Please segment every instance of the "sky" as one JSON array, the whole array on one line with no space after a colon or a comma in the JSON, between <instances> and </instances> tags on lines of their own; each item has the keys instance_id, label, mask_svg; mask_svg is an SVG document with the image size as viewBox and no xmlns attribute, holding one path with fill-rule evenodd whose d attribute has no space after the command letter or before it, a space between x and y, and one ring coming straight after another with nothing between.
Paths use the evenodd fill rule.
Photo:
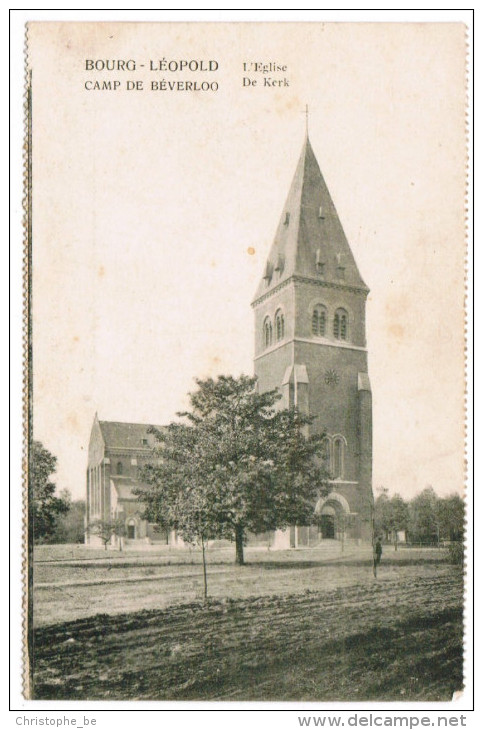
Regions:
<instances>
[{"instance_id":1,"label":"sky","mask_svg":"<svg viewBox=\"0 0 483 730\"><path fill-rule=\"evenodd\" d=\"M305 138L305 104L309 104L309 137L363 278L371 290L367 306L367 336L374 411L374 489L382 486L409 498L430 483L440 495L462 490L464 478L464 206L465 145L464 28L461 24L238 23L228 24L38 24L29 26L29 45L33 84L33 389L34 436L58 457L57 484L79 498L84 496L88 441L93 418L164 424L187 405L186 394L195 387L193 378L253 372L253 314L250 307ZM149 71L149 63L184 60L217 60L217 72ZM150 90L151 82L217 81L218 91ZM87 72L86 60L136 60L136 71ZM85 83L121 80L119 90L87 90ZM286 66L286 71L263 74L253 70L253 62ZM143 90L126 91L126 80L143 81ZM265 86L264 78L288 80L288 86ZM243 77L258 83L244 87Z\"/></svg>"}]
</instances>

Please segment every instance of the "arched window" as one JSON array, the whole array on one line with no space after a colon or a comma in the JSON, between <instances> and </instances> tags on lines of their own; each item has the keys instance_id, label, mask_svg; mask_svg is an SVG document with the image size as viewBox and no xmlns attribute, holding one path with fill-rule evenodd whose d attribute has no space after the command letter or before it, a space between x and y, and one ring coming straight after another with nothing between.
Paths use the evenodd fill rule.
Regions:
<instances>
[{"instance_id":1,"label":"arched window","mask_svg":"<svg viewBox=\"0 0 483 730\"><path fill-rule=\"evenodd\" d=\"M345 313L341 313L340 318L340 337L343 341L347 339L347 314Z\"/></svg>"},{"instance_id":2,"label":"arched window","mask_svg":"<svg viewBox=\"0 0 483 730\"><path fill-rule=\"evenodd\" d=\"M344 443L341 437L334 440L334 454L333 475L335 479L340 479L343 477L344 455Z\"/></svg>"},{"instance_id":3,"label":"arched window","mask_svg":"<svg viewBox=\"0 0 483 730\"><path fill-rule=\"evenodd\" d=\"M272 325L271 321L269 317L264 320L263 331L263 338L265 347L269 347L272 343Z\"/></svg>"},{"instance_id":4,"label":"arched window","mask_svg":"<svg viewBox=\"0 0 483 730\"><path fill-rule=\"evenodd\" d=\"M276 340L279 341L284 338L284 316L281 310L277 310L275 317L275 322Z\"/></svg>"},{"instance_id":5,"label":"arched window","mask_svg":"<svg viewBox=\"0 0 483 730\"><path fill-rule=\"evenodd\" d=\"M312 319L312 333L316 336L325 336L326 330L326 318L327 320L326 310L324 306L318 303L313 310Z\"/></svg>"},{"instance_id":6,"label":"arched window","mask_svg":"<svg viewBox=\"0 0 483 730\"><path fill-rule=\"evenodd\" d=\"M333 328L333 334L336 339L343 340L348 340L348 317L347 312L343 309L338 309L334 315Z\"/></svg>"},{"instance_id":7,"label":"arched window","mask_svg":"<svg viewBox=\"0 0 483 730\"><path fill-rule=\"evenodd\" d=\"M120 460L117 464L117 473L118 475L122 475L123 471L123 465L121 461Z\"/></svg>"},{"instance_id":8,"label":"arched window","mask_svg":"<svg viewBox=\"0 0 483 730\"><path fill-rule=\"evenodd\" d=\"M322 452L324 460L324 466L329 473L331 470L331 450L330 446L331 446L329 437L324 437L322 444Z\"/></svg>"}]
</instances>

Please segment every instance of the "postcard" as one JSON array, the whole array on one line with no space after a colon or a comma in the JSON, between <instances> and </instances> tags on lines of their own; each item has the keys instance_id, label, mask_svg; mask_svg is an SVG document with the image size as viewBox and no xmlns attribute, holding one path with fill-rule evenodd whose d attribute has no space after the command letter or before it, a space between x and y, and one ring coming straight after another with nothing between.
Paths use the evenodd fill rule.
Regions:
<instances>
[{"instance_id":1,"label":"postcard","mask_svg":"<svg viewBox=\"0 0 483 730\"><path fill-rule=\"evenodd\" d=\"M32 700L279 702L449 702L463 692L470 668L463 661L465 490L465 295L467 155L466 27L461 23L37 22L26 27L26 303L28 316L26 438L25 698Z\"/></svg>"}]
</instances>

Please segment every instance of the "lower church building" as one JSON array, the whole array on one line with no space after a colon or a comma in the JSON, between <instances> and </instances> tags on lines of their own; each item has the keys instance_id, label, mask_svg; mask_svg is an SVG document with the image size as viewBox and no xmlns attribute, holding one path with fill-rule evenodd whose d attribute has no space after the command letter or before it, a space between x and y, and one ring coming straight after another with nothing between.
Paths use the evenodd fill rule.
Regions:
<instances>
[{"instance_id":1,"label":"lower church building","mask_svg":"<svg viewBox=\"0 0 483 730\"><path fill-rule=\"evenodd\" d=\"M371 539L372 489L372 397L368 370L365 325L365 306L369 291L361 276L307 135L260 283L252 303L255 317L255 372L261 392L277 388L282 392L281 407L295 406L303 412L316 417L311 429L325 435L326 461L330 476L330 493L319 498L314 506L315 520L312 526L297 526L265 536L253 536L249 541L281 549L317 545L321 540L347 537L358 541ZM91 434L87 475L87 526L99 517L121 516L125 523L127 542L182 544L173 533L168 535L142 519L142 507L132 492L138 482L139 468L150 459L155 441L145 425L98 421L96 415ZM97 540L86 530L86 541L92 544Z\"/></svg>"},{"instance_id":2,"label":"lower church building","mask_svg":"<svg viewBox=\"0 0 483 730\"><path fill-rule=\"evenodd\" d=\"M121 547L120 541L123 545L138 546L149 544L176 544L176 536L173 532L169 534L158 526L143 519L143 505L139 501L133 490L142 484L139 478L141 468L153 459L153 448L156 443L154 435L148 432L149 425L142 424L100 421L96 413L91 431L88 453L88 464L86 476L86 516L85 543L94 547L102 546L103 542L98 533L98 529L102 523L116 522L118 525L117 534L112 535L111 544Z\"/></svg>"}]
</instances>

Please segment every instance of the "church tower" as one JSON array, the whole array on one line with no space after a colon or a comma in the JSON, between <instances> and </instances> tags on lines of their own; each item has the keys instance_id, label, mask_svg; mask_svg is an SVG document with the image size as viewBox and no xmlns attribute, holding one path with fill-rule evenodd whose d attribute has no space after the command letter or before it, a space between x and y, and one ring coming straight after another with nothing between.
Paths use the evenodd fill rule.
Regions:
<instances>
[{"instance_id":1,"label":"church tower","mask_svg":"<svg viewBox=\"0 0 483 730\"><path fill-rule=\"evenodd\" d=\"M276 388L282 392L282 407L294 406L316 417L311 430L326 433L325 445L331 490L329 496L321 498L314 507L318 517L318 527L295 527L276 537L280 547L314 544L318 539L347 537L370 539L370 520L372 497L372 402L368 370L365 325L365 305L369 290L362 279L307 135L264 271L252 305L255 315L255 372L261 392Z\"/></svg>"}]
</instances>

